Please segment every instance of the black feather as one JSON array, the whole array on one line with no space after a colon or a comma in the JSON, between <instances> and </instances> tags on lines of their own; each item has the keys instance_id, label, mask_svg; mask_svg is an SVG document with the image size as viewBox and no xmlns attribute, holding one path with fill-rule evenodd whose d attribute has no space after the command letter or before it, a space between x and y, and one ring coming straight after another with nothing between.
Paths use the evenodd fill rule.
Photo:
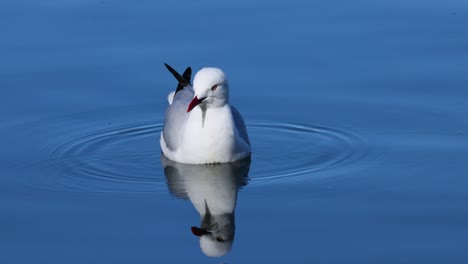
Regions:
<instances>
[{"instance_id":1,"label":"black feather","mask_svg":"<svg viewBox=\"0 0 468 264\"><path fill-rule=\"evenodd\" d=\"M190 67L187 67L182 76L174 69L169 65L165 63L164 64L169 71L171 72L178 82L178 83L175 94L181 90L183 90L184 87L190 85L191 74L192 72Z\"/></svg>"},{"instance_id":2,"label":"black feather","mask_svg":"<svg viewBox=\"0 0 468 264\"><path fill-rule=\"evenodd\" d=\"M191 84L190 81L192 72L191 67L187 67L182 76L189 84Z\"/></svg>"}]
</instances>

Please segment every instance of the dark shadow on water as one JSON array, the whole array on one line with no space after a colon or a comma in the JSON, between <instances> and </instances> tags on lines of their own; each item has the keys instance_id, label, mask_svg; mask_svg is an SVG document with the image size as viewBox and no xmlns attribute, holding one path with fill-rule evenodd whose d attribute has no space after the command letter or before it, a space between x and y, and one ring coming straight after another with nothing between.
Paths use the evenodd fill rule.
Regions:
<instances>
[{"instance_id":1,"label":"dark shadow on water","mask_svg":"<svg viewBox=\"0 0 468 264\"><path fill-rule=\"evenodd\" d=\"M167 182L168 189L172 195L180 199L190 200L200 215L201 220L200 227L192 226L192 233L199 238L200 247L203 253L211 257L219 257L225 255L231 250L235 234L235 210L238 190L248 184L248 174L251 162L250 158L234 163L210 164L197 165L177 163L169 160L163 156L161 158Z\"/></svg>"}]
</instances>

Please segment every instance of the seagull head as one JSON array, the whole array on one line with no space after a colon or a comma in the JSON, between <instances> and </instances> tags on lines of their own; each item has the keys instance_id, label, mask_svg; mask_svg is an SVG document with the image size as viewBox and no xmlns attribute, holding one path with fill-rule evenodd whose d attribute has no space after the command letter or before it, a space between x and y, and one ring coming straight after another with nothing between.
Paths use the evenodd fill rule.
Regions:
<instances>
[{"instance_id":1,"label":"seagull head","mask_svg":"<svg viewBox=\"0 0 468 264\"><path fill-rule=\"evenodd\" d=\"M208 67L202 69L198 71L194 78L193 85L194 93L194 97L187 107L187 112L189 112L198 105L204 104L207 107L219 107L223 106L228 103L229 97L229 89L227 79L223 71L218 68L214 68Z\"/></svg>"}]
</instances>

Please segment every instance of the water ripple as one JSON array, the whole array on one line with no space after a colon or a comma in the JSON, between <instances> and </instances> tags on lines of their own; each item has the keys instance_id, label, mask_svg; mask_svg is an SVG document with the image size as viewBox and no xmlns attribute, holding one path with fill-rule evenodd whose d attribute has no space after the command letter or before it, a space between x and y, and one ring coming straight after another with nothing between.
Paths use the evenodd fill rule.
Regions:
<instances>
[{"instance_id":1,"label":"water ripple","mask_svg":"<svg viewBox=\"0 0 468 264\"><path fill-rule=\"evenodd\" d=\"M261 144L254 149L256 169L251 170L252 182L270 183L280 181L303 180L313 178L317 178L319 173L326 172L326 176L331 176L333 170L339 169L343 169L346 165L353 164L362 159L365 155L365 144L356 134L336 128L324 126L315 126L303 124L280 123L268 122L257 122L249 126L253 142ZM256 155L255 150L260 148L262 151L261 155Z\"/></svg>"},{"instance_id":2,"label":"water ripple","mask_svg":"<svg viewBox=\"0 0 468 264\"><path fill-rule=\"evenodd\" d=\"M41 168L47 170L43 177L29 182L33 187L58 191L113 193L135 194L144 193L167 192L160 161L161 153L159 146L159 134L162 128L161 122L154 124L138 124L117 128L110 128L99 131L80 132L81 136L69 138L64 137L52 139L46 151L47 158L40 163ZM272 184L285 181L314 179L324 174L332 175L333 170L345 167L361 159L364 154L363 142L355 134L332 127L262 121L255 121L247 124L253 146L252 163L250 175L252 185L261 184Z\"/></svg>"}]
</instances>

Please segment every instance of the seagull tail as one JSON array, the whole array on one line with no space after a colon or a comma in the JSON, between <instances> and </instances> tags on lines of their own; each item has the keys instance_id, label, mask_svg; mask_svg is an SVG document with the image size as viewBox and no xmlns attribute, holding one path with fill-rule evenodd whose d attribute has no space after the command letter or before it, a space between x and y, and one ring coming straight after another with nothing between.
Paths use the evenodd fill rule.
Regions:
<instances>
[{"instance_id":1,"label":"seagull tail","mask_svg":"<svg viewBox=\"0 0 468 264\"><path fill-rule=\"evenodd\" d=\"M176 92L174 91L170 93L169 93L167 98L168 100L169 105L173 104L172 103Z\"/></svg>"}]
</instances>

